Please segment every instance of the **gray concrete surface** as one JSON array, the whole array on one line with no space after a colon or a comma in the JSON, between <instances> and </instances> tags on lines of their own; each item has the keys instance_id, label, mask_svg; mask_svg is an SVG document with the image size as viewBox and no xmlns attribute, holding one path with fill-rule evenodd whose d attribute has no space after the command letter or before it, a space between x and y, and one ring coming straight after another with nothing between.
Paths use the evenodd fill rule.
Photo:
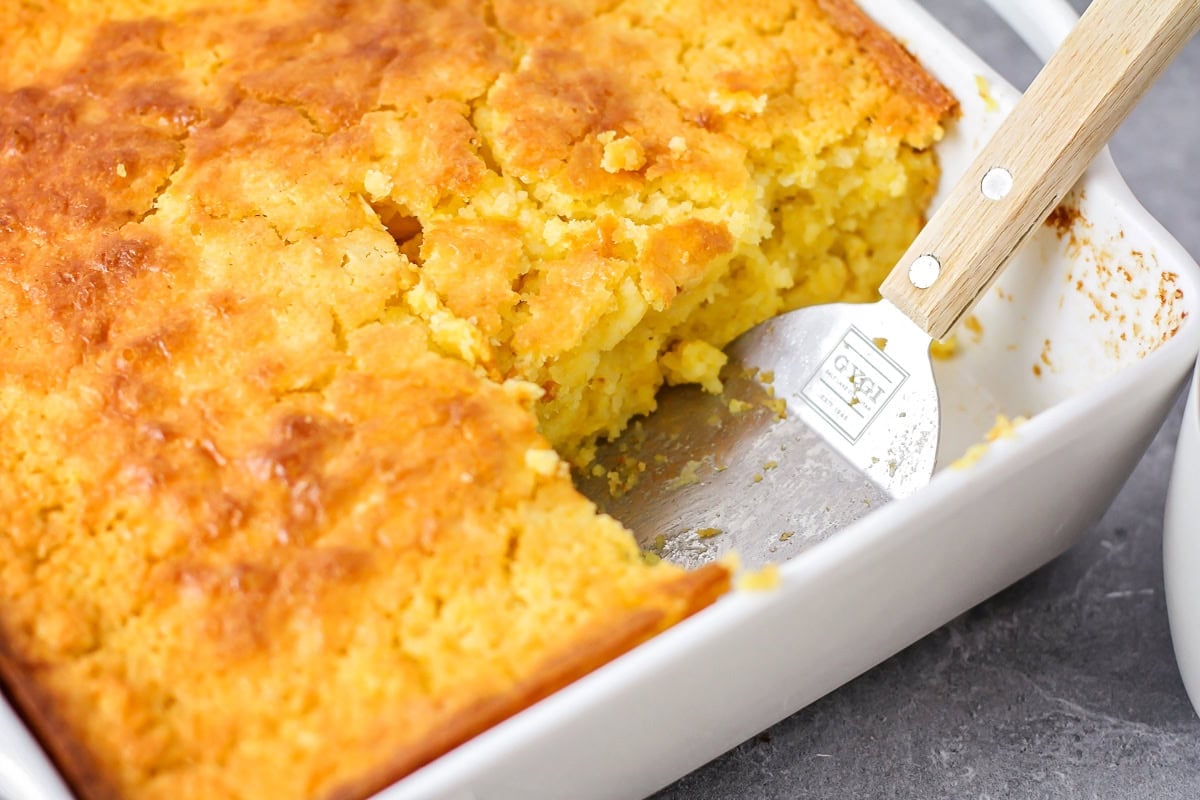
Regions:
<instances>
[{"instance_id":1,"label":"gray concrete surface","mask_svg":"<svg viewBox=\"0 0 1200 800\"><path fill-rule=\"evenodd\" d=\"M1182 407L1179 403L1109 512L1072 551L846 686L658 793L654 800L761 800L813 798L1152 798L1190 800L1200 797L1200 722L1188 701L1173 658L1163 593L1161 546L1163 508ZM1134 113L1112 144L1119 167L1143 203L1197 257L1200 251L1200 43L1198 39ZM936 16L1019 87L1027 84L1040 65L1008 30L977 0L924 0ZM1087 0L1073 0L1081 11Z\"/></svg>"}]
</instances>

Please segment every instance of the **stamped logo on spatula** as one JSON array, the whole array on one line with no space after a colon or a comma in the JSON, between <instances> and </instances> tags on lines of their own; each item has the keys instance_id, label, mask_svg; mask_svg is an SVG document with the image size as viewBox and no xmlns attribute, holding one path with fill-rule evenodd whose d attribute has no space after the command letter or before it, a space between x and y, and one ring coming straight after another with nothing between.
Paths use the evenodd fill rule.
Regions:
<instances>
[{"instance_id":1,"label":"stamped logo on spatula","mask_svg":"<svg viewBox=\"0 0 1200 800\"><path fill-rule=\"evenodd\" d=\"M895 396L910 374L856 327L851 327L821 364L816 373L801 392L804 401L851 443L857 443L891 398Z\"/></svg>"}]
</instances>

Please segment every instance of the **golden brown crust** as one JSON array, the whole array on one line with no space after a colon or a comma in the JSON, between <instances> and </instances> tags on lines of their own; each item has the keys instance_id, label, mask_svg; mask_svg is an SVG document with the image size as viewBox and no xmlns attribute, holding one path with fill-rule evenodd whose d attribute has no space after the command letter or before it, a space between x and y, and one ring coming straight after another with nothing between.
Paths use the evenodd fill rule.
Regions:
<instances>
[{"instance_id":1,"label":"golden brown crust","mask_svg":"<svg viewBox=\"0 0 1200 800\"><path fill-rule=\"evenodd\" d=\"M490 727L523 710L652 637L665 627L663 612L645 608L631 613L618 623L603 624L563 648L563 653L545 662L527 678L504 694L489 698L452 715L420 743L395 754L391 761L374 772L337 786L327 794L327 800L352 800L368 797ZM98 800L119 800L122 795L56 712L55 703L31 677L33 670L16 665L4 647L0 646L0 676L4 677L3 688L57 764L77 796ZM679 598L686 604L679 618L687 618L714 602L730 588L730 574L726 568L712 563L681 576L661 589L665 595Z\"/></svg>"},{"instance_id":2,"label":"golden brown crust","mask_svg":"<svg viewBox=\"0 0 1200 800\"><path fill-rule=\"evenodd\" d=\"M36 679L36 667L13 658L7 649L5 637L0 632L0 687L5 697L21 715L25 723L60 771L65 781L76 796L90 800L121 800L121 793L111 781L109 774L98 764L94 755L74 733L68 717L60 713L58 701Z\"/></svg>"},{"instance_id":3,"label":"golden brown crust","mask_svg":"<svg viewBox=\"0 0 1200 800\"><path fill-rule=\"evenodd\" d=\"M958 101L941 82L928 73L915 58L889 33L883 29L851 0L817 0L818 4L839 31L852 38L876 61L884 78L892 88L911 97L927 107L930 112L939 118L956 115L959 108Z\"/></svg>"},{"instance_id":4,"label":"golden brown crust","mask_svg":"<svg viewBox=\"0 0 1200 800\"><path fill-rule=\"evenodd\" d=\"M372 795L488 728L525 709L592 671L634 648L666 627L662 613L650 610L634 611L618 622L601 625L564 649L561 653L541 665L536 672L504 694L479 703L447 720L435 735L404 752L398 753L394 760L374 774L337 787L327 796L327 800L354 800ZM730 588L730 574L723 566L711 564L681 576L663 588L664 594L682 599L686 605L681 618L685 618L708 606Z\"/></svg>"}]
</instances>

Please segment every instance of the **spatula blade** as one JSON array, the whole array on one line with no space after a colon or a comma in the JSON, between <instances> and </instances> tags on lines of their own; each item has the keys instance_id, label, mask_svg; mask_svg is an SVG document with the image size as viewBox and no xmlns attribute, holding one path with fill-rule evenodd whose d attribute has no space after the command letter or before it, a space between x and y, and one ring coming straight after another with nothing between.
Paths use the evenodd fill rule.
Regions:
<instances>
[{"instance_id":1,"label":"spatula blade","mask_svg":"<svg viewBox=\"0 0 1200 800\"><path fill-rule=\"evenodd\" d=\"M731 360L750 367L773 370L775 392L788 400L789 408L840 454L894 498L905 497L927 483L935 464L940 422L938 395L929 355L930 338L886 300L871 304L830 304L801 309L762 324L736 341L729 350Z\"/></svg>"},{"instance_id":2,"label":"spatula blade","mask_svg":"<svg viewBox=\"0 0 1200 800\"><path fill-rule=\"evenodd\" d=\"M937 395L928 358L928 338L892 307L839 304L788 313L755 328L729 347L730 362L722 373L725 390L719 397L689 386L670 388L660 394L658 411L638 421L619 439L602 445L592 466L578 480L580 487L600 508L631 528L644 548L682 566L695 567L735 549L747 567L786 560L895 497L906 495L930 478L936 453L938 412Z\"/></svg>"}]
</instances>

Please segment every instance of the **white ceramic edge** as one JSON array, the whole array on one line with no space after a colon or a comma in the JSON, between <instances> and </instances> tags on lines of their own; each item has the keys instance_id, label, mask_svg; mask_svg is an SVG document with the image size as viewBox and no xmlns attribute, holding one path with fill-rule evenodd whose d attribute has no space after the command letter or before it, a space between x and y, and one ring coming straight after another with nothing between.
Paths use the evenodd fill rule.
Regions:
<instances>
[{"instance_id":1,"label":"white ceramic edge","mask_svg":"<svg viewBox=\"0 0 1200 800\"><path fill-rule=\"evenodd\" d=\"M1166 509L1163 537L1164 585L1171 633L1180 674L1193 707L1200 713L1200 366L1198 366L1188 396L1177 447Z\"/></svg>"},{"instance_id":2,"label":"white ceramic edge","mask_svg":"<svg viewBox=\"0 0 1200 800\"><path fill-rule=\"evenodd\" d=\"M1043 61L1047 61L1077 22L1079 16L1065 0L984 0L1000 18L1004 20Z\"/></svg>"},{"instance_id":3,"label":"white ceramic edge","mask_svg":"<svg viewBox=\"0 0 1200 800\"><path fill-rule=\"evenodd\" d=\"M71 796L61 778L45 754L10 706L0 698L0 797L4 800L68 800Z\"/></svg>"}]
</instances>

